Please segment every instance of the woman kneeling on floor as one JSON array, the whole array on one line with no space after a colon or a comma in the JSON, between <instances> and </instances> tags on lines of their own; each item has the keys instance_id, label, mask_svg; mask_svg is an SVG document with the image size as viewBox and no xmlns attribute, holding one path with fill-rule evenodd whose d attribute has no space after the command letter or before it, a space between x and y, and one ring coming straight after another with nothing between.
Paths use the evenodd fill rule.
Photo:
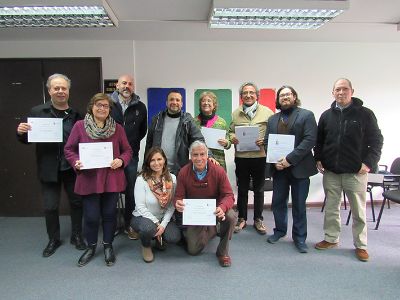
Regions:
<instances>
[{"instance_id":1,"label":"woman kneeling on floor","mask_svg":"<svg viewBox=\"0 0 400 300\"><path fill-rule=\"evenodd\" d=\"M174 207L172 201L175 189L176 181L176 177L168 171L168 167L166 155L162 149L158 147L153 147L148 151L143 165L141 174L137 178L134 191L135 197L135 208L132 219L131 226L139 234L142 245L142 253L144 261L148 263L154 261L154 256L151 246L152 240L155 239L155 247L160 250L165 250L167 243L177 243L180 239L181 235L178 227L171 219L174 212Z\"/></svg>"}]
</instances>

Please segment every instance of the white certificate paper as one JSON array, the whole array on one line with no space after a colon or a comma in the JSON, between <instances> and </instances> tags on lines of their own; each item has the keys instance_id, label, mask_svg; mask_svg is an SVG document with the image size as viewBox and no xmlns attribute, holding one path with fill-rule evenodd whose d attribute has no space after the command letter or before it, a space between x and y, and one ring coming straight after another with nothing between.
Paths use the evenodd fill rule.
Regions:
<instances>
[{"instance_id":1,"label":"white certificate paper","mask_svg":"<svg viewBox=\"0 0 400 300\"><path fill-rule=\"evenodd\" d=\"M209 128L205 127L201 127L201 132L205 139L206 145L210 148L215 149L219 149L223 150L225 148L217 142L220 139L225 139L226 133L226 131L221 129Z\"/></svg>"},{"instance_id":2,"label":"white certificate paper","mask_svg":"<svg viewBox=\"0 0 400 300\"><path fill-rule=\"evenodd\" d=\"M284 158L290 153L293 151L294 147L295 140L295 136L293 135L273 134L269 134L268 138L267 153L267 162L270 163L277 163L280 159Z\"/></svg>"},{"instance_id":3,"label":"white certificate paper","mask_svg":"<svg viewBox=\"0 0 400 300\"><path fill-rule=\"evenodd\" d=\"M216 215L214 214L216 209L216 199L183 199L185 206L183 212L183 225L193 225L212 226L216 226Z\"/></svg>"},{"instance_id":4,"label":"white certificate paper","mask_svg":"<svg viewBox=\"0 0 400 300\"><path fill-rule=\"evenodd\" d=\"M83 167L81 169L109 168L113 159L113 149L112 142L99 142L97 143L79 143L79 159L81 162Z\"/></svg>"},{"instance_id":5,"label":"white certificate paper","mask_svg":"<svg viewBox=\"0 0 400 300\"><path fill-rule=\"evenodd\" d=\"M259 127L257 126L238 126L236 127L235 128L235 134L237 139L239 140L239 144L236 145L236 151L242 152L245 151L260 151L260 146L256 145L256 141L259 137Z\"/></svg>"},{"instance_id":6,"label":"white certificate paper","mask_svg":"<svg viewBox=\"0 0 400 300\"><path fill-rule=\"evenodd\" d=\"M43 142L50 143L55 142L53 143L58 143L63 141L63 118L28 118L27 121L31 126L31 130L28 131L28 142L34 142L38 143Z\"/></svg>"}]
</instances>

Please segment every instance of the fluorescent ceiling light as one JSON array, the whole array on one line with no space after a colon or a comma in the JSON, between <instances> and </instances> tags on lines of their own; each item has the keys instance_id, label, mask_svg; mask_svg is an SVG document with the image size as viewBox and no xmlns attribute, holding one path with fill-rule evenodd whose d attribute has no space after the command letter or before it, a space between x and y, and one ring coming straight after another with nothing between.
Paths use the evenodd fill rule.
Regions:
<instances>
[{"instance_id":1,"label":"fluorescent ceiling light","mask_svg":"<svg viewBox=\"0 0 400 300\"><path fill-rule=\"evenodd\" d=\"M277 1L267 0L249 0L245 1L237 0L214 0L210 16L209 24L210 28L249 28L272 29L317 29L341 13L348 8L348 0L327 0L323 1L309 0L281 0Z\"/></svg>"},{"instance_id":2,"label":"fluorescent ceiling light","mask_svg":"<svg viewBox=\"0 0 400 300\"><path fill-rule=\"evenodd\" d=\"M100 27L113 27L118 25L118 21L112 13L107 4L106 6L94 5L92 6L33 6L11 7L0 7L0 28L19 27L60 27L77 28Z\"/></svg>"}]
</instances>

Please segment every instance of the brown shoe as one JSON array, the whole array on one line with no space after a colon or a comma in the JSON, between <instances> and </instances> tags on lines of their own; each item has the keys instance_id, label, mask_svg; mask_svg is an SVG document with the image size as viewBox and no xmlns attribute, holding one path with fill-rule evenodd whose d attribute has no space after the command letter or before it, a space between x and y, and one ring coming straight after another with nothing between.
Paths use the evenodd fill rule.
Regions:
<instances>
[{"instance_id":1,"label":"brown shoe","mask_svg":"<svg viewBox=\"0 0 400 300\"><path fill-rule=\"evenodd\" d=\"M128 227L127 231L126 229L128 237L128 238L132 240L138 240L139 238L139 233L138 233L135 231L130 227Z\"/></svg>"},{"instance_id":2,"label":"brown shoe","mask_svg":"<svg viewBox=\"0 0 400 300\"><path fill-rule=\"evenodd\" d=\"M152 251L152 248L150 247L143 247L142 245L142 253L143 259L146 263L150 263L154 261L154 255Z\"/></svg>"},{"instance_id":3,"label":"brown shoe","mask_svg":"<svg viewBox=\"0 0 400 300\"><path fill-rule=\"evenodd\" d=\"M259 234L264 235L267 233L267 230L262 220L261 219L257 219L254 221L254 225L253 225L256 230Z\"/></svg>"},{"instance_id":4,"label":"brown shoe","mask_svg":"<svg viewBox=\"0 0 400 300\"><path fill-rule=\"evenodd\" d=\"M335 247L339 244L337 243L331 243L324 240L320 242L315 245L315 249L322 250L330 249Z\"/></svg>"},{"instance_id":5,"label":"brown shoe","mask_svg":"<svg viewBox=\"0 0 400 300\"><path fill-rule=\"evenodd\" d=\"M369 259L369 255L366 249L364 249L356 248L355 251L357 257L360 261L367 262Z\"/></svg>"},{"instance_id":6,"label":"brown shoe","mask_svg":"<svg viewBox=\"0 0 400 300\"><path fill-rule=\"evenodd\" d=\"M229 255L226 255L222 256L217 256L219 263L221 267L230 267L231 265L231 259Z\"/></svg>"},{"instance_id":7,"label":"brown shoe","mask_svg":"<svg viewBox=\"0 0 400 300\"><path fill-rule=\"evenodd\" d=\"M236 224L234 229L234 233L238 233L239 232L247 226L246 220L243 218L239 218Z\"/></svg>"}]
</instances>

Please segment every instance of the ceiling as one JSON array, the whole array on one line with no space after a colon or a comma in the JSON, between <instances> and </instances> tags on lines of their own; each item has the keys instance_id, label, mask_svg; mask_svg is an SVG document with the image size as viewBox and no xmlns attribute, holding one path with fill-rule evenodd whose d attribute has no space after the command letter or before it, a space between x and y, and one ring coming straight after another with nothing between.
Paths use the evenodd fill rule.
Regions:
<instances>
[{"instance_id":1,"label":"ceiling","mask_svg":"<svg viewBox=\"0 0 400 300\"><path fill-rule=\"evenodd\" d=\"M294 41L317 42L400 42L400 32L397 25L400 21L400 0L350 0L350 9L329 23L316 30L280 30L246 29L208 29L208 18L212 0L106 0L119 21L119 26L115 28L92 28L88 29L78 28L74 29L52 28L37 29L37 28L0 29L0 41L51 40L136 40L177 41L182 40L205 41ZM86 0L57 0L65 5L73 5L84 4ZM54 3L54 1L24 1L19 0L18 4L22 3L26 5L39 5L45 3ZM17 2L9 0L5 1L0 0L0 6L9 6Z\"/></svg>"}]
</instances>

